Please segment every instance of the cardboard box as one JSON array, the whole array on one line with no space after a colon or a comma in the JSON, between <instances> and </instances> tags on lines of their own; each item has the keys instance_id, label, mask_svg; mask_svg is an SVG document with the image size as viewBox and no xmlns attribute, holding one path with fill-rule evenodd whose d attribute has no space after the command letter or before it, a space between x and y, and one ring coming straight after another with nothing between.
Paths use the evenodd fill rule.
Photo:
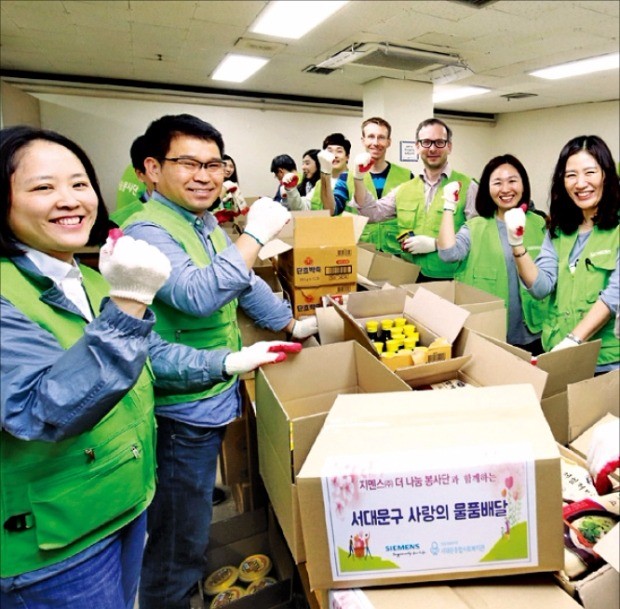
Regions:
<instances>
[{"instance_id":1,"label":"cardboard box","mask_svg":"<svg viewBox=\"0 0 620 609\"><path fill-rule=\"evenodd\" d=\"M562 570L554 574L557 583L567 592L581 603L585 609L606 609L618 606L620 598L619 554L620 542L620 524L616 524L614 528L605 535L594 547L595 551L608 563L604 565L597 570L580 579L570 580ZM560 453L565 457L581 466L587 470L587 463L585 459L575 452L563 446L559 446Z\"/></svg>"},{"instance_id":2,"label":"cardboard box","mask_svg":"<svg viewBox=\"0 0 620 609\"><path fill-rule=\"evenodd\" d=\"M587 342L572 348L542 354L535 358L537 367L547 372L548 377L541 401L541 407L556 439L560 444L565 445L585 429L581 424L576 425L571 420L572 414L568 399L568 385L588 379L592 379L595 371L601 340ZM491 341L525 361L531 362L533 358L531 353L500 340L484 335ZM592 422L601 417L603 413L595 415Z\"/></svg>"},{"instance_id":3,"label":"cardboard box","mask_svg":"<svg viewBox=\"0 0 620 609\"><path fill-rule=\"evenodd\" d=\"M456 280L448 281L425 282L422 287L463 308L471 313L463 327L477 331L504 341L506 340L507 328L507 315L504 300L489 293ZM411 284L398 285L409 292L412 296L422 284Z\"/></svg>"},{"instance_id":4,"label":"cardboard box","mask_svg":"<svg viewBox=\"0 0 620 609\"><path fill-rule=\"evenodd\" d=\"M266 554L272 560L272 569L268 575L277 579L277 583L273 584L254 594L246 596L230 604L231 609L285 609L293 599L293 585L294 565L274 516L271 512L259 510L212 523L210 533L209 548L206 555L206 571L207 575L226 565L239 566L244 559L254 554ZM205 597L205 607L209 606L210 598ZM235 585L245 586L242 582Z\"/></svg>"},{"instance_id":5,"label":"cardboard box","mask_svg":"<svg viewBox=\"0 0 620 609\"><path fill-rule=\"evenodd\" d=\"M381 252L371 251L362 247L358 246L357 258L358 262L358 270L357 283L363 289L371 290L378 289L388 284L394 287L404 284L414 284L420 272L420 267L401 258Z\"/></svg>"},{"instance_id":6,"label":"cardboard box","mask_svg":"<svg viewBox=\"0 0 620 609\"><path fill-rule=\"evenodd\" d=\"M292 221L287 224L275 239L265 245L258 254L261 259L277 256L277 269L279 274L295 287L311 287L350 283L355 283L357 275L357 241L361 232L356 226L364 226L367 219L360 216L344 215L332 218L326 209L316 212L294 212Z\"/></svg>"},{"instance_id":7,"label":"cardboard box","mask_svg":"<svg viewBox=\"0 0 620 609\"><path fill-rule=\"evenodd\" d=\"M301 531L300 508L297 496L296 477L334 401L339 394L354 393L402 392L411 390L373 356L353 341L305 349L296 356L274 366L267 366L260 369L256 377L257 424L259 468L266 490L295 561L299 563L305 561L305 550Z\"/></svg>"},{"instance_id":8,"label":"cardboard box","mask_svg":"<svg viewBox=\"0 0 620 609\"><path fill-rule=\"evenodd\" d=\"M529 384L499 387L465 388L455 391L434 391L380 395L340 395L336 400L297 477L308 572L312 589L323 589L376 586L559 570L563 564L563 537L560 453L541 411L537 397Z\"/></svg>"},{"instance_id":9,"label":"cardboard box","mask_svg":"<svg viewBox=\"0 0 620 609\"><path fill-rule=\"evenodd\" d=\"M589 434L584 436L591 427L608 414L620 417L620 368L612 371L578 383L568 384L567 389L567 397L568 407L567 411L569 446L574 450L582 455L586 454L589 441Z\"/></svg>"},{"instance_id":10,"label":"cardboard box","mask_svg":"<svg viewBox=\"0 0 620 609\"><path fill-rule=\"evenodd\" d=\"M456 380L475 387L512 385L516 383L526 383L531 385L538 400L540 400L549 374L526 362L518 359L477 333L470 330L464 330L461 339L461 356L432 366L414 366L408 369L398 371L398 376L414 389L426 388L430 385Z\"/></svg>"},{"instance_id":11,"label":"cardboard box","mask_svg":"<svg viewBox=\"0 0 620 609\"><path fill-rule=\"evenodd\" d=\"M375 356L379 356L365 330L366 320L403 317L415 324L420 337L419 345L427 346L438 337L444 337L453 345L466 320L470 313L424 289L419 290L411 297L401 288L354 293L348 296L346 309L336 303L332 303L344 321L344 340L356 340ZM416 366L420 368L427 367L427 373L431 374L437 364L442 364L446 362L434 362ZM412 365L395 370L397 375L405 374ZM458 368L463 362L456 361L449 365ZM453 348L452 359L459 359Z\"/></svg>"},{"instance_id":12,"label":"cardboard box","mask_svg":"<svg viewBox=\"0 0 620 609\"><path fill-rule=\"evenodd\" d=\"M395 588L359 589L330 591L329 602L325 607L331 609L410 609L414 608L437 609L580 609L580 605L556 585L548 575L531 575L529 576L515 576L498 580L484 579L452 585L428 585L406 586Z\"/></svg>"},{"instance_id":13,"label":"cardboard box","mask_svg":"<svg viewBox=\"0 0 620 609\"><path fill-rule=\"evenodd\" d=\"M291 307L294 317L298 319L315 314L317 309L323 308L324 299L329 296L334 299L340 299L356 291L356 283L334 284L325 286L307 287L295 287L291 284L283 277L281 281L286 299L291 303Z\"/></svg>"}]
</instances>

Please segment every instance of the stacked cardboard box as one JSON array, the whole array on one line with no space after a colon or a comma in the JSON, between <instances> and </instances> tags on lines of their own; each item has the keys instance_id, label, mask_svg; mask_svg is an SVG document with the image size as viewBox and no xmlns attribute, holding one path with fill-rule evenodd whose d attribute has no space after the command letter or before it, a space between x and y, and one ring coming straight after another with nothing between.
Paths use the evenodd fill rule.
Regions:
<instances>
[{"instance_id":1,"label":"stacked cardboard box","mask_svg":"<svg viewBox=\"0 0 620 609\"><path fill-rule=\"evenodd\" d=\"M313 314L317 308L322 306L322 299L330 294L340 298L355 291L357 274L357 240L366 220L351 215L332 217L325 212L297 212L293 214L293 221L289 222L275 239L262 248L259 256L263 259L275 257L277 271L285 293L291 303L294 315L297 319Z\"/></svg>"},{"instance_id":2,"label":"stacked cardboard box","mask_svg":"<svg viewBox=\"0 0 620 609\"><path fill-rule=\"evenodd\" d=\"M502 387L465 388L455 391L433 391L376 395L341 395L336 399L297 477L303 535L306 542L306 560L311 588L325 589L378 586L559 570L563 564L560 453L541 411L538 399L530 385L510 385Z\"/></svg>"}]
</instances>

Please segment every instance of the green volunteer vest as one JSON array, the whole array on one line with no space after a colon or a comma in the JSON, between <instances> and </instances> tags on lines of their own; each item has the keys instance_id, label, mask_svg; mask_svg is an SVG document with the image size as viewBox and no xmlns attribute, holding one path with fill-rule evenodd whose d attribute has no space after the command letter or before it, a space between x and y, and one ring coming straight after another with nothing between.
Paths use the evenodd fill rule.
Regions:
<instances>
[{"instance_id":1,"label":"green volunteer vest","mask_svg":"<svg viewBox=\"0 0 620 609\"><path fill-rule=\"evenodd\" d=\"M155 485L155 427L152 377L148 364L131 390L88 432L57 442L25 441L1 431L1 496L0 517L3 525L0 534L1 558L1 577L10 577L52 565L76 554L123 527L145 510L153 497ZM4 257L0 262L1 294L24 314L55 337L63 348L68 349L82 336L87 322L77 315L41 302L42 288ZM94 311L98 311L101 300L108 292L107 282L94 270L81 266L85 289Z\"/></svg>"},{"instance_id":2,"label":"green volunteer vest","mask_svg":"<svg viewBox=\"0 0 620 609\"><path fill-rule=\"evenodd\" d=\"M378 250L401 256L402 248L397 239L399 232L397 217L380 222L374 223L367 222L359 241L373 243ZM400 185L411 180L411 173L409 169L394 164L390 165L383 191L384 196ZM367 190L372 194L375 200L378 196L370 172L364 174L364 184ZM354 180L353 173L349 172L347 179L348 193L354 194ZM357 214L359 210L347 204L346 211Z\"/></svg>"},{"instance_id":3,"label":"green volunteer vest","mask_svg":"<svg viewBox=\"0 0 620 609\"><path fill-rule=\"evenodd\" d=\"M208 317L195 317L170 306L156 298L151 306L156 315L155 329L165 340L203 349L217 349L226 348L237 352L241 347L241 339L237 321L237 301L233 300ZM158 201L152 199L143 205L142 209L125 221L123 228L138 221L147 220L160 226L174 238L198 267L203 268L212 263L210 258L191 224L180 214ZM207 389L195 393L172 394L156 388L155 399L156 406L190 402L214 396L226 390L236 382L236 376L230 379L213 385ZM209 237L216 252L224 250L228 246L223 231L218 225Z\"/></svg>"},{"instance_id":4,"label":"green volunteer vest","mask_svg":"<svg viewBox=\"0 0 620 609\"><path fill-rule=\"evenodd\" d=\"M146 185L138 179L132 164L129 164L122 175L117 188L116 209L119 210L139 199L146 191Z\"/></svg>"},{"instance_id":5,"label":"green volunteer vest","mask_svg":"<svg viewBox=\"0 0 620 609\"><path fill-rule=\"evenodd\" d=\"M449 177L443 177L428 210L425 210L425 196L423 180L418 176L401 186L396 195L396 206L399 232L406 230L413 230L416 235L424 235L437 238L443 213L443 187L450 182L459 181L461 185L458 201L454 216L455 232L463 225L466 219L465 214L466 195L472 179L460 173L452 171ZM421 271L425 276L439 279L453 278L457 268L458 263L443 262L436 251L425 254L414 255L401 251L401 257L421 267Z\"/></svg>"},{"instance_id":6,"label":"green volunteer vest","mask_svg":"<svg viewBox=\"0 0 620 609\"><path fill-rule=\"evenodd\" d=\"M320 210L324 208L321 197L321 184L320 180L316 182L311 194L312 194L310 201L310 206L311 210Z\"/></svg>"},{"instance_id":7,"label":"green volunteer vest","mask_svg":"<svg viewBox=\"0 0 620 609\"><path fill-rule=\"evenodd\" d=\"M595 225L572 274L569 268L569 256L577 237L577 232L570 235L560 234L551 241L558 255L558 277L555 290L552 294L550 311L543 325L542 339L544 350L549 351L563 339L567 333L571 332L598 299L600 291L606 287L610 276L616 266L616 258L618 253L620 229L600 230ZM615 316L613 314L608 321L590 340L602 339L602 343L597 365L620 362L620 343L614 335Z\"/></svg>"},{"instance_id":8,"label":"green volunteer vest","mask_svg":"<svg viewBox=\"0 0 620 609\"><path fill-rule=\"evenodd\" d=\"M459 263L455 278L465 283L500 297L507 303L509 298L508 272L505 264L499 262L505 262L504 254L497 227L496 218L475 217L466 222L470 231L471 246L468 256ZM519 290L524 320L531 333L540 333L548 309L548 298L541 300L534 299L519 281ZM546 230L544 218L534 213L526 213L526 229L524 235L524 245L534 260L539 254Z\"/></svg>"},{"instance_id":9,"label":"green volunteer vest","mask_svg":"<svg viewBox=\"0 0 620 609\"><path fill-rule=\"evenodd\" d=\"M136 199L130 203L110 214L110 219L118 225L118 226L122 226L124 222L134 214L142 209L143 203L140 199Z\"/></svg>"}]
</instances>

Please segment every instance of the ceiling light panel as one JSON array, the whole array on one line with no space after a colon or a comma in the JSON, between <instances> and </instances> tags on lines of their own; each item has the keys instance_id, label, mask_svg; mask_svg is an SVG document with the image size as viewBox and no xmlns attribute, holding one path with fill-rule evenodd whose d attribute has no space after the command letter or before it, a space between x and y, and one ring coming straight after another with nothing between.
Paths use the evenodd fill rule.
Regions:
<instances>
[{"instance_id":1,"label":"ceiling light panel","mask_svg":"<svg viewBox=\"0 0 620 609\"><path fill-rule=\"evenodd\" d=\"M447 87L434 87L433 98L433 103L439 103L472 97L490 92L489 88L471 86L467 87Z\"/></svg>"},{"instance_id":2,"label":"ceiling light panel","mask_svg":"<svg viewBox=\"0 0 620 609\"><path fill-rule=\"evenodd\" d=\"M619 65L619 54L615 53L567 63L531 72L528 74L541 78L553 80L560 79L612 69L618 69Z\"/></svg>"},{"instance_id":3,"label":"ceiling light panel","mask_svg":"<svg viewBox=\"0 0 620 609\"><path fill-rule=\"evenodd\" d=\"M289 39L299 39L318 25L342 8L348 1L319 0L307 1L300 1L276 0L269 3L251 27L250 31L254 33Z\"/></svg>"},{"instance_id":4,"label":"ceiling light panel","mask_svg":"<svg viewBox=\"0 0 620 609\"><path fill-rule=\"evenodd\" d=\"M227 54L215 70L211 76L212 80L235 82L243 82L264 66L269 60L265 58L233 54Z\"/></svg>"}]
</instances>

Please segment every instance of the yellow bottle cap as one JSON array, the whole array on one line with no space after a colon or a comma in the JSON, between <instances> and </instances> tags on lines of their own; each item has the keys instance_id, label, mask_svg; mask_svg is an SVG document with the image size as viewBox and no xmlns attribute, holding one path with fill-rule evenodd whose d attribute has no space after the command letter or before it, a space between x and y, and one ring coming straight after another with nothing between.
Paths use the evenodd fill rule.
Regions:
<instances>
[{"instance_id":1,"label":"yellow bottle cap","mask_svg":"<svg viewBox=\"0 0 620 609\"><path fill-rule=\"evenodd\" d=\"M217 594L211 602L210 609L219 609L223 607L228 607L230 604L246 595L246 591L242 588L238 586L232 586L232 587Z\"/></svg>"},{"instance_id":2,"label":"yellow bottle cap","mask_svg":"<svg viewBox=\"0 0 620 609\"><path fill-rule=\"evenodd\" d=\"M246 591L247 595L253 594L273 584L277 583L276 579L272 577L266 577L250 583Z\"/></svg>"},{"instance_id":3,"label":"yellow bottle cap","mask_svg":"<svg viewBox=\"0 0 620 609\"><path fill-rule=\"evenodd\" d=\"M243 561L239 567L239 580L243 582L252 582L260 579L266 576L269 572L272 566L270 558L263 554L256 554L248 557Z\"/></svg>"},{"instance_id":4,"label":"yellow bottle cap","mask_svg":"<svg viewBox=\"0 0 620 609\"><path fill-rule=\"evenodd\" d=\"M403 332L401 327L393 327L388 331L390 331L391 337L394 338L401 336L404 336Z\"/></svg>"},{"instance_id":5,"label":"yellow bottle cap","mask_svg":"<svg viewBox=\"0 0 620 609\"><path fill-rule=\"evenodd\" d=\"M224 566L210 574L205 580L203 585L203 589L206 594L210 596L215 595L228 589L237 581L239 574L237 567L233 566Z\"/></svg>"},{"instance_id":6,"label":"yellow bottle cap","mask_svg":"<svg viewBox=\"0 0 620 609\"><path fill-rule=\"evenodd\" d=\"M414 338L410 337L406 337L404 340L404 347L411 350L416 346L417 342L418 341Z\"/></svg>"},{"instance_id":7,"label":"yellow bottle cap","mask_svg":"<svg viewBox=\"0 0 620 609\"><path fill-rule=\"evenodd\" d=\"M378 322L375 320L368 320L366 323L366 330L369 332L376 332L378 329Z\"/></svg>"},{"instance_id":8,"label":"yellow bottle cap","mask_svg":"<svg viewBox=\"0 0 620 609\"><path fill-rule=\"evenodd\" d=\"M388 330L393 327L393 320L391 319L385 319L381 320L381 326L382 330Z\"/></svg>"},{"instance_id":9,"label":"yellow bottle cap","mask_svg":"<svg viewBox=\"0 0 620 609\"><path fill-rule=\"evenodd\" d=\"M398 341L394 339L391 339L386 341L386 350L389 352L394 352L398 351L399 345L398 346Z\"/></svg>"},{"instance_id":10,"label":"yellow bottle cap","mask_svg":"<svg viewBox=\"0 0 620 609\"><path fill-rule=\"evenodd\" d=\"M380 353L380 355L383 351L384 345L382 342L374 342L373 344L378 353Z\"/></svg>"},{"instance_id":11,"label":"yellow bottle cap","mask_svg":"<svg viewBox=\"0 0 620 609\"><path fill-rule=\"evenodd\" d=\"M394 326L401 328L405 326L407 322L408 321L404 318L396 318L392 321L394 321Z\"/></svg>"},{"instance_id":12,"label":"yellow bottle cap","mask_svg":"<svg viewBox=\"0 0 620 609\"><path fill-rule=\"evenodd\" d=\"M392 358L396 356L396 353L394 352L383 352L385 353L381 353L381 359L387 359Z\"/></svg>"},{"instance_id":13,"label":"yellow bottle cap","mask_svg":"<svg viewBox=\"0 0 620 609\"><path fill-rule=\"evenodd\" d=\"M405 324L403 327L403 332L405 336L411 336L416 330L415 326L412 324Z\"/></svg>"}]
</instances>

